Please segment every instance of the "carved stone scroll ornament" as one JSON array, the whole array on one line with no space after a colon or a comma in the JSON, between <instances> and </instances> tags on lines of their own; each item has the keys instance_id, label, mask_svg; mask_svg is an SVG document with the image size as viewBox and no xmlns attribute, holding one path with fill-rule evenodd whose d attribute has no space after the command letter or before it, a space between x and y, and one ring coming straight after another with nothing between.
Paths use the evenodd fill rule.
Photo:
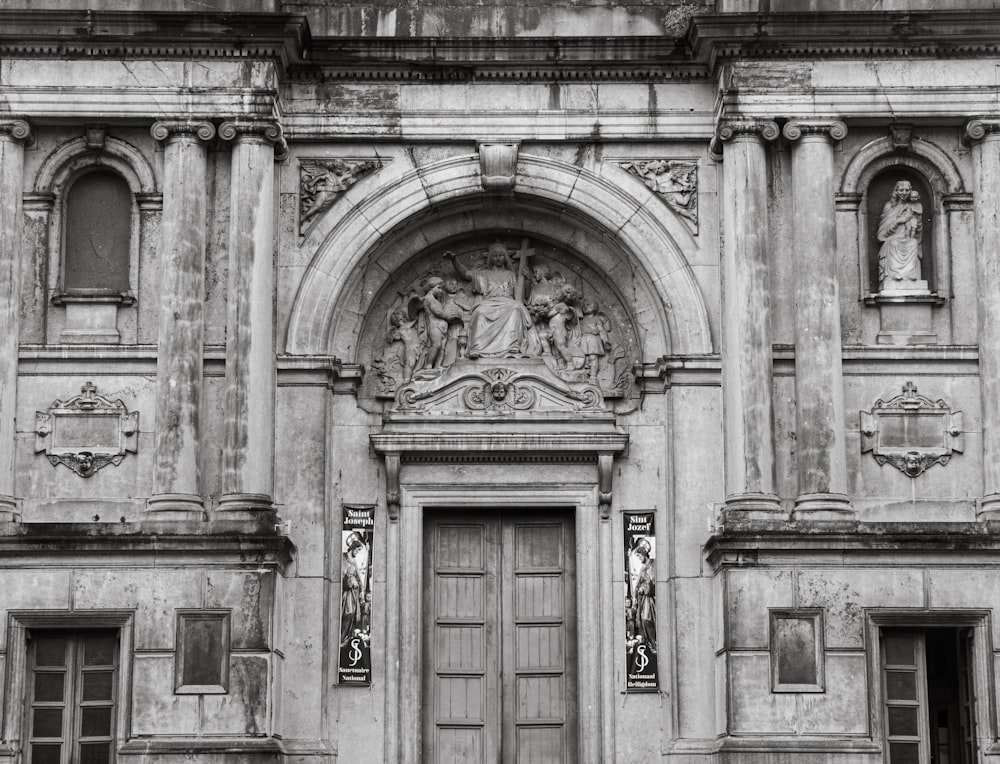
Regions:
<instances>
[{"instance_id":1,"label":"carved stone scroll ornament","mask_svg":"<svg viewBox=\"0 0 1000 764\"><path fill-rule=\"evenodd\" d=\"M647 186L660 196L669 208L686 220L696 231L698 222L697 185L697 163L687 161L655 159L657 160L620 162L617 164L624 170L643 179Z\"/></svg>"},{"instance_id":2,"label":"carved stone scroll ornament","mask_svg":"<svg viewBox=\"0 0 1000 764\"><path fill-rule=\"evenodd\" d=\"M81 394L66 400L56 400L46 412L36 412L36 453L45 452L52 465L61 463L82 477L89 477L108 464L119 465L128 452L136 453L137 447L139 412L129 412L121 400L113 401L96 393L96 387L88 381L81 389Z\"/></svg>"},{"instance_id":3,"label":"carved stone scroll ornament","mask_svg":"<svg viewBox=\"0 0 1000 764\"><path fill-rule=\"evenodd\" d=\"M499 367L485 368L468 361L461 362L450 370L450 374L438 380L412 383L401 388L397 394L394 412L441 413L463 413L491 416L511 416L519 412L558 413L606 412L600 388L590 385L565 385L545 365L537 360L525 359L512 368Z\"/></svg>"},{"instance_id":4,"label":"carved stone scroll ornament","mask_svg":"<svg viewBox=\"0 0 1000 764\"><path fill-rule=\"evenodd\" d=\"M918 393L912 382L906 382L902 394L887 401L877 400L871 412L860 411L861 453L871 452L879 465L889 463L911 478L915 478L935 464L946 465L954 452L964 452L962 412L953 412L943 399L934 401Z\"/></svg>"},{"instance_id":5,"label":"carved stone scroll ornament","mask_svg":"<svg viewBox=\"0 0 1000 764\"><path fill-rule=\"evenodd\" d=\"M319 217L327 210L352 186L365 176L383 167L383 161L375 159L302 159L300 163L300 235L305 235Z\"/></svg>"},{"instance_id":6,"label":"carved stone scroll ornament","mask_svg":"<svg viewBox=\"0 0 1000 764\"><path fill-rule=\"evenodd\" d=\"M387 310L381 353L377 350L370 364L378 381L374 394L387 397L408 383L435 379L464 359L503 363L504 359L540 358L557 377L568 383L588 383L606 390L629 391L633 361L630 351L624 347L620 327L612 320L602 300L595 299L567 280L555 263L537 255L526 238L518 250L511 251L502 242L495 242L478 257L445 252L441 260L416 280L397 291L399 298Z\"/></svg>"}]
</instances>

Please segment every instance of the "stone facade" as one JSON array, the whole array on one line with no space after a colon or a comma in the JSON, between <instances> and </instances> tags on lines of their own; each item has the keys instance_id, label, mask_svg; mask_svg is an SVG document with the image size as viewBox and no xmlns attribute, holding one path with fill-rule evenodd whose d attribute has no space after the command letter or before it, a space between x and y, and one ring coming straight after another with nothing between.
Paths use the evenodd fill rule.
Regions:
<instances>
[{"instance_id":1,"label":"stone facade","mask_svg":"<svg viewBox=\"0 0 1000 764\"><path fill-rule=\"evenodd\" d=\"M430 0L405 6L230 0L206 9L179 2L0 3L0 637L0 764L227 761L309 762L528 761L750 764L1000 761L1000 587L1000 110L997 106L1000 18L992 2L885 2L761 0L516 4ZM658 690L628 693L626 642L641 632L657 660ZM115 288L75 286L66 265L103 261L120 254ZM369 639L371 675L338 673L351 632ZM530 586L563 581L558 608L524 614ZM624 549L625 513L651 513L656 537ZM72 193L81 177L123 188L124 202ZM486 594L472 617L458 607L481 580ZM446 631L465 629L475 647L452 653ZM481 531L482 546L447 539ZM98 221L83 234L67 221Z\"/></svg>"}]
</instances>

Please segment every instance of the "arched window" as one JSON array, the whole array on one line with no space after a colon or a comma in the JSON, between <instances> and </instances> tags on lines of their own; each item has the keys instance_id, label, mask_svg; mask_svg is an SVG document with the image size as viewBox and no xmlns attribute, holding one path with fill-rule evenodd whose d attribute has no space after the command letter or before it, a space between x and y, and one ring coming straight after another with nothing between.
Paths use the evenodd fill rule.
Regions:
<instances>
[{"instance_id":1,"label":"arched window","mask_svg":"<svg viewBox=\"0 0 1000 764\"><path fill-rule=\"evenodd\" d=\"M63 291L70 295L119 295L129 290L130 241L132 229L132 203L130 185L117 173L103 168L81 174L68 189L65 201Z\"/></svg>"}]
</instances>

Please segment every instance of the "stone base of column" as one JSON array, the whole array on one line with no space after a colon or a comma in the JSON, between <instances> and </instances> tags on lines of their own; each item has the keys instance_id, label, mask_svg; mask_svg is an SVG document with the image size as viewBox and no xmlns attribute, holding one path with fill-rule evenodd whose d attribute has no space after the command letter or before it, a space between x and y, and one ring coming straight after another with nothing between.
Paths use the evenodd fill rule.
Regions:
<instances>
[{"instance_id":1,"label":"stone base of column","mask_svg":"<svg viewBox=\"0 0 1000 764\"><path fill-rule=\"evenodd\" d=\"M761 493L748 493L728 496L722 511L723 521L763 519L778 520L784 519L784 511L777 495Z\"/></svg>"},{"instance_id":2,"label":"stone base of column","mask_svg":"<svg viewBox=\"0 0 1000 764\"><path fill-rule=\"evenodd\" d=\"M271 496L262 494L238 493L232 493L221 496L216 510L218 519L234 521L249 521L259 524L263 527L268 525L273 526L277 519L277 514L275 510Z\"/></svg>"},{"instance_id":3,"label":"stone base of column","mask_svg":"<svg viewBox=\"0 0 1000 764\"><path fill-rule=\"evenodd\" d=\"M996 523L999 530L1000 528L1000 493L986 494L977 504L977 520L981 522Z\"/></svg>"},{"instance_id":4,"label":"stone base of column","mask_svg":"<svg viewBox=\"0 0 1000 764\"><path fill-rule=\"evenodd\" d=\"M822 521L837 520L850 520L854 518L855 512L847 494L821 492L819 493L800 494L796 499L792 517L792 521L805 520L818 520Z\"/></svg>"},{"instance_id":5,"label":"stone base of column","mask_svg":"<svg viewBox=\"0 0 1000 764\"><path fill-rule=\"evenodd\" d=\"M0 523L12 523L20 522L21 516L19 505L15 497L8 495L0 495Z\"/></svg>"},{"instance_id":6,"label":"stone base of column","mask_svg":"<svg viewBox=\"0 0 1000 764\"><path fill-rule=\"evenodd\" d=\"M189 494L167 493L152 496L147 500L146 511L149 515L148 520L155 521L180 521L203 520L207 518L203 500L201 496Z\"/></svg>"}]
</instances>

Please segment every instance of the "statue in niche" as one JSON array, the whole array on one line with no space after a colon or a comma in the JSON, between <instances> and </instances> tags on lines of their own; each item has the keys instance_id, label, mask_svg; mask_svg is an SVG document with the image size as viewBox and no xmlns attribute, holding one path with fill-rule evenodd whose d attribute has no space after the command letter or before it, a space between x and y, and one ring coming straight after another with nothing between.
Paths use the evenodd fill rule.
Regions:
<instances>
[{"instance_id":1,"label":"statue in niche","mask_svg":"<svg viewBox=\"0 0 1000 764\"><path fill-rule=\"evenodd\" d=\"M541 355L538 337L532 331L533 321L521 298L527 273L526 253L519 258L517 270L512 266L510 254L504 245L498 242L490 246L487 255L487 263L485 268L468 269L458 260L453 252L446 252L443 256L451 262L459 278L472 283L472 292L481 296L481 301L473 310L469 321L467 357L471 359L481 358L530 357Z\"/></svg>"},{"instance_id":2,"label":"statue in niche","mask_svg":"<svg viewBox=\"0 0 1000 764\"><path fill-rule=\"evenodd\" d=\"M926 290L926 282L921 280L921 247L923 207L919 195L908 180L900 180L895 184L889 201L884 205L877 231L877 239L882 243L878 256L880 290L890 290Z\"/></svg>"},{"instance_id":3,"label":"statue in niche","mask_svg":"<svg viewBox=\"0 0 1000 764\"><path fill-rule=\"evenodd\" d=\"M600 301L584 294L581 287L572 284L548 261L537 258L526 242L514 254L501 242L495 242L480 256L446 252L443 259L452 266L454 276L435 264L396 293L398 297L386 308L383 347L377 347L370 365L377 380L374 393L379 396L392 395L403 384L437 378L461 360L484 362L509 358L538 358L566 382L587 382L609 388L631 386L631 363L610 319L602 310Z\"/></svg>"}]
</instances>

